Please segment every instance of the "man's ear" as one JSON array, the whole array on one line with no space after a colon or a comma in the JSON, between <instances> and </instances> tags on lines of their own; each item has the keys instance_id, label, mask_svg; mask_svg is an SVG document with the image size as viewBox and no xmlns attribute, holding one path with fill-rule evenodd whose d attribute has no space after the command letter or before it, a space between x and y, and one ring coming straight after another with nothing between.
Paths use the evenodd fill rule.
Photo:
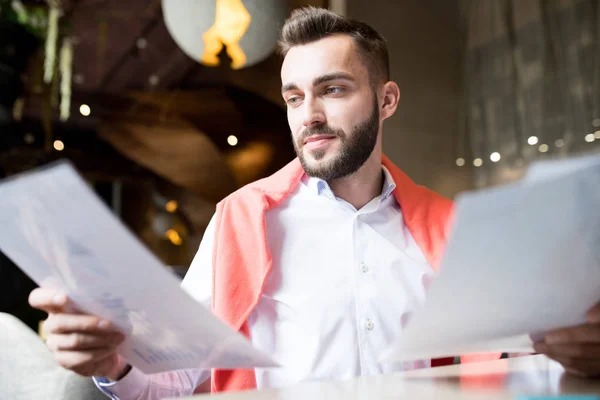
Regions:
<instances>
[{"instance_id":1,"label":"man's ear","mask_svg":"<svg viewBox=\"0 0 600 400\"><path fill-rule=\"evenodd\" d=\"M382 100L381 106L380 113L382 120L384 120L392 116L395 112L398 106L400 98L400 91L399 87L394 81L389 81L383 85L382 92L383 102Z\"/></svg>"}]
</instances>

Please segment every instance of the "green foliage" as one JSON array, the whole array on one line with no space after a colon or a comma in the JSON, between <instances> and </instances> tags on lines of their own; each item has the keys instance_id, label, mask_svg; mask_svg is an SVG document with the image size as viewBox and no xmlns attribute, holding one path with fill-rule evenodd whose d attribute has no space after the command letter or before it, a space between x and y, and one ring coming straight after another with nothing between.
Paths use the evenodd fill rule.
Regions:
<instances>
[{"instance_id":1,"label":"green foliage","mask_svg":"<svg viewBox=\"0 0 600 400\"><path fill-rule=\"evenodd\" d=\"M48 21L48 7L43 5L24 5L20 0L0 0L0 21L4 20L14 22L22 26L30 32L41 39L45 37Z\"/></svg>"}]
</instances>

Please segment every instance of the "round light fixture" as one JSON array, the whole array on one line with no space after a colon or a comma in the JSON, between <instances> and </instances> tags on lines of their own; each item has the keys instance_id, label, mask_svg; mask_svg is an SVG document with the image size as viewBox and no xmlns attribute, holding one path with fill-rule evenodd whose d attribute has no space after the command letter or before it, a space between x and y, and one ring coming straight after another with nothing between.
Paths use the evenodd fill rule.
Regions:
<instances>
[{"instance_id":1,"label":"round light fixture","mask_svg":"<svg viewBox=\"0 0 600 400\"><path fill-rule=\"evenodd\" d=\"M209 66L219 65L220 61L219 54L224 46L231 61L231 67L235 69L249 67L267 58L275 49L281 28L287 16L289 8L289 0L162 0L163 17L168 31L178 46L191 58Z\"/></svg>"},{"instance_id":2,"label":"round light fixture","mask_svg":"<svg viewBox=\"0 0 600 400\"><path fill-rule=\"evenodd\" d=\"M81 115L85 116L89 116L91 113L91 108L86 104L82 104L79 109L81 114Z\"/></svg>"},{"instance_id":3,"label":"round light fixture","mask_svg":"<svg viewBox=\"0 0 600 400\"><path fill-rule=\"evenodd\" d=\"M63 142L60 140L55 140L53 144L54 149L57 151L63 151L65 147Z\"/></svg>"}]
</instances>

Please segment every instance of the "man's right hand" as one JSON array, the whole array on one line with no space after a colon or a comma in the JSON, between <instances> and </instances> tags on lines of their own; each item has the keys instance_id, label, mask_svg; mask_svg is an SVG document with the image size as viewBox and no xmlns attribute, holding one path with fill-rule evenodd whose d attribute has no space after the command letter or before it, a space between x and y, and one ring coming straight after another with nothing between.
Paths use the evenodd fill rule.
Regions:
<instances>
[{"instance_id":1,"label":"man's right hand","mask_svg":"<svg viewBox=\"0 0 600 400\"><path fill-rule=\"evenodd\" d=\"M49 313L48 319L44 323L43 328L47 345L52 352L56 361L63 367L83 376L103 376L113 380L119 380L129 371L130 367L122 357L118 355L116 350L126 337L109 322L96 316L80 313L76 310L74 305L65 294L51 289L37 288L30 293L29 304L33 307Z\"/></svg>"}]
</instances>

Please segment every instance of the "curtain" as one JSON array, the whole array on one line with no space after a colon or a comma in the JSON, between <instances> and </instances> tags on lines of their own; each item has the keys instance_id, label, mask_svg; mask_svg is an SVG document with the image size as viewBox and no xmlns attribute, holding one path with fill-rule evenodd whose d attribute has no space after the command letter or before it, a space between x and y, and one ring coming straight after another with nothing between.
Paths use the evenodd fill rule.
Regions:
<instances>
[{"instance_id":1,"label":"curtain","mask_svg":"<svg viewBox=\"0 0 600 400\"><path fill-rule=\"evenodd\" d=\"M482 187L509 182L521 176L529 163L536 159L565 157L576 153L600 151L600 9L598 0L461 0L461 9L464 101L462 106L467 145L457 146L465 152L457 155L468 165L474 165L474 187Z\"/></svg>"}]
</instances>

